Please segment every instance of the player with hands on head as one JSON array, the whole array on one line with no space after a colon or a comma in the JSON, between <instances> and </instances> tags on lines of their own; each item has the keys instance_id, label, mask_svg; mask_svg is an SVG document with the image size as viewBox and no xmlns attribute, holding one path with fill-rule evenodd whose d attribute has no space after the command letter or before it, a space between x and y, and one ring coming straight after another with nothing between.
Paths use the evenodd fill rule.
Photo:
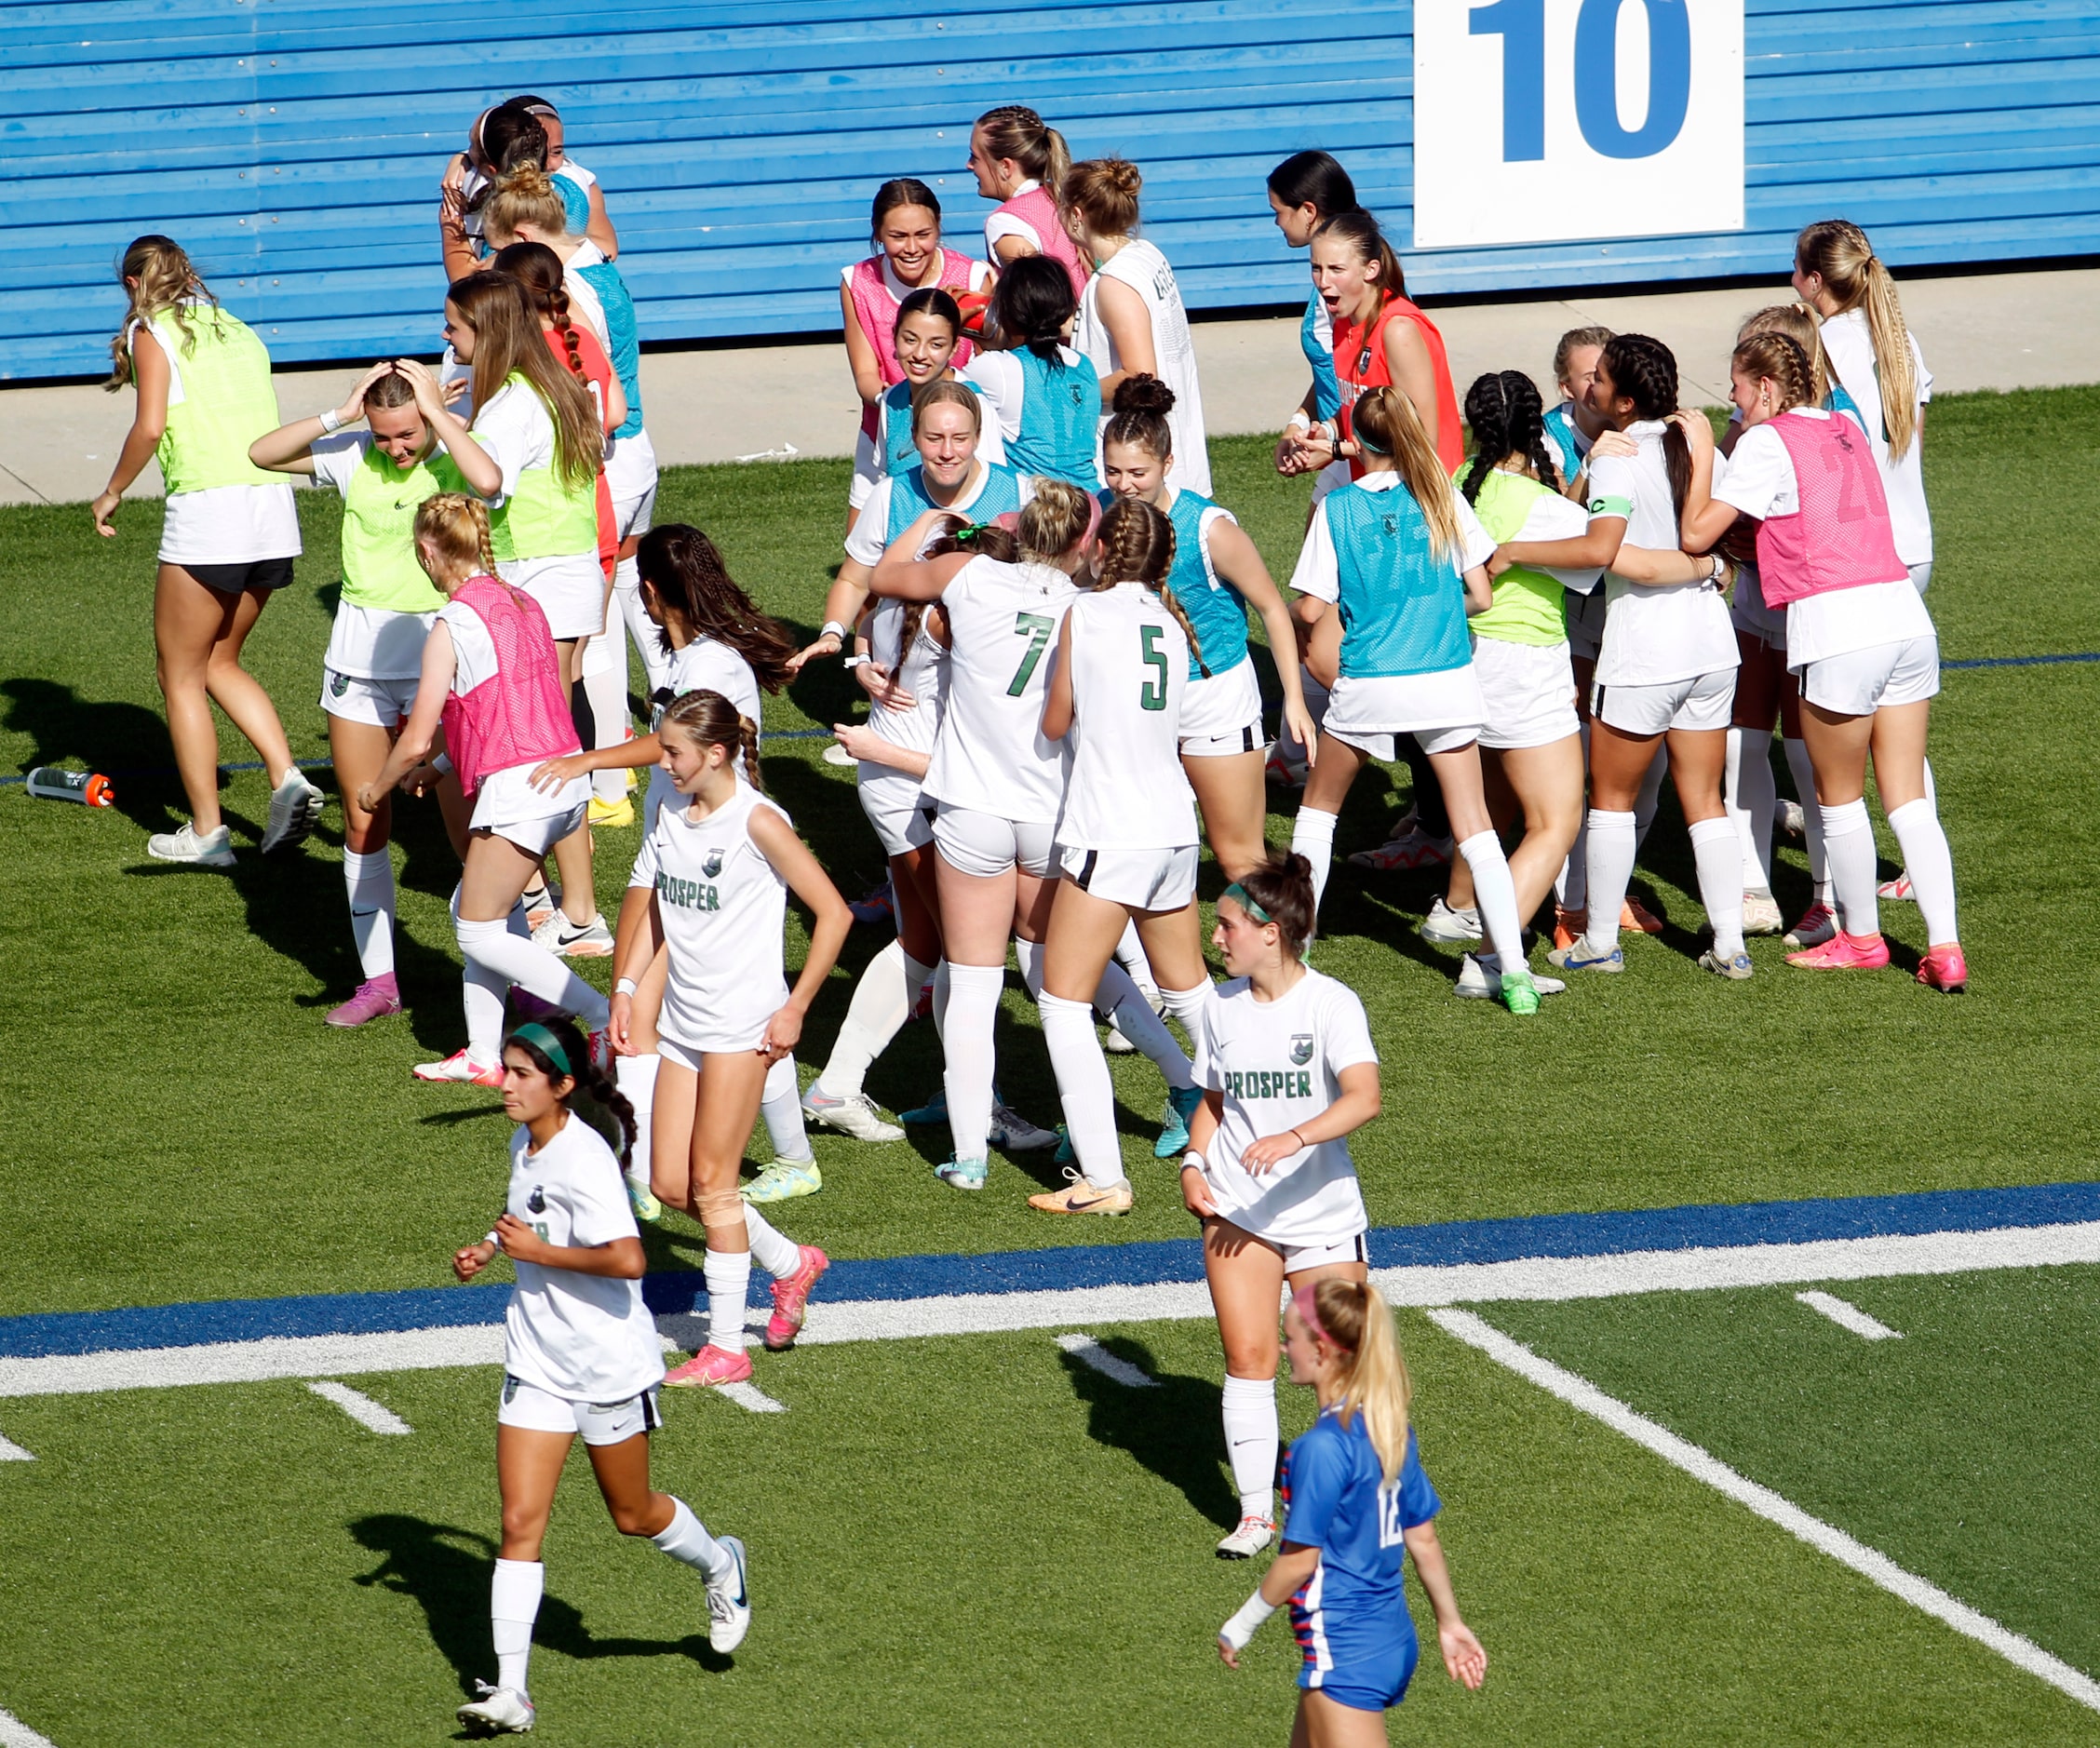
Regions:
<instances>
[{"instance_id":1,"label":"player with hands on head","mask_svg":"<svg viewBox=\"0 0 2100 1748\"><path fill-rule=\"evenodd\" d=\"M1240 1521L1217 1548L1220 1558L1246 1558L1265 1548L1275 1536L1273 1485L1280 1435L1276 1409L1277 1303L1282 1291L1326 1279L1365 1280L1366 1215L1346 1137L1379 1117L1382 1106L1377 1056L1362 1003L1350 988L1303 963L1314 915L1311 868L1302 856L1272 851L1259 867L1245 871L1219 897L1212 938L1229 974L1193 1031L1197 1077L1205 1097L1192 1118L1179 1180L1186 1207L1203 1222L1205 1267L1225 1354L1222 1408L1226 1445L1240 1505Z\"/></svg>"},{"instance_id":2,"label":"player with hands on head","mask_svg":"<svg viewBox=\"0 0 2100 1748\"><path fill-rule=\"evenodd\" d=\"M634 1136L633 1111L598 1066L575 1027L559 1019L521 1025L503 1042L503 1105L514 1123L505 1211L485 1239L455 1251L451 1269L462 1283L476 1280L502 1253L512 1261L518 1278L505 1314L505 1371L497 1419L497 1466L504 1531L491 1581L491 1612L499 1678L456 1712L460 1723L496 1733L525 1733L536 1721L527 1680L532 1634L544 1588L543 1546L562 1470L580 1433L613 1524L698 1571L705 1581L711 1647L725 1655L741 1644L750 1621L744 1545L733 1536L715 1539L681 1499L651 1488L649 1433L662 1423L656 1392L665 1371L655 1326L639 1291L645 1254L621 1184L621 1162Z\"/></svg>"},{"instance_id":3,"label":"player with hands on head","mask_svg":"<svg viewBox=\"0 0 2100 1748\"><path fill-rule=\"evenodd\" d=\"M632 1053L635 998L661 948L668 953L657 1034L651 1159L654 1195L695 1218L707 1235L707 1344L667 1377L673 1386L721 1386L749 1379L744 1317L753 1257L775 1277L766 1346L788 1348L801 1328L809 1292L829 1263L823 1250L784 1238L738 1194L739 1165L760 1111L768 1072L798 1044L806 1015L852 928L851 912L783 811L761 792L756 726L719 692L685 693L666 709L656 730L676 803L663 805L635 863L629 885L652 893L648 903L622 908L612 1022L614 1049ZM813 913L809 949L793 990L787 986L782 957L787 898L790 890Z\"/></svg>"},{"instance_id":4,"label":"player with hands on head","mask_svg":"<svg viewBox=\"0 0 2100 1748\"><path fill-rule=\"evenodd\" d=\"M1443 1505L1422 1468L1409 1419L1410 1385L1389 1308L1376 1288L1364 1282L1327 1279L1298 1287L1284 1312L1285 1347L1292 1383L1315 1390L1320 1416L1287 1453L1282 1485L1288 1511L1282 1547L1254 1593L1218 1632L1219 1658L1232 1668L1258 1628L1286 1602L1303 1654L1292 1748L1381 1748L1388 1739L1383 1714L1404 1700L1420 1655L1404 1592L1404 1564L1410 1555L1436 1620L1440 1651L1449 1676L1474 1690L1485 1681L1488 1655L1461 1615L1434 1520Z\"/></svg>"}]
</instances>

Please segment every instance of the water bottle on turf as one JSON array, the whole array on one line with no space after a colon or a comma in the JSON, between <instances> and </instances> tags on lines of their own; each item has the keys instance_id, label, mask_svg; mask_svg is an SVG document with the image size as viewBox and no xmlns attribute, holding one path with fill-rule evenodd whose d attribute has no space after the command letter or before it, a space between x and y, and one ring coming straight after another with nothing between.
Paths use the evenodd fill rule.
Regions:
<instances>
[{"instance_id":1,"label":"water bottle on turf","mask_svg":"<svg viewBox=\"0 0 2100 1748\"><path fill-rule=\"evenodd\" d=\"M68 800L94 807L114 806L114 790L108 779L100 773L70 771L55 767L38 766L27 773L26 787L32 798Z\"/></svg>"}]
</instances>

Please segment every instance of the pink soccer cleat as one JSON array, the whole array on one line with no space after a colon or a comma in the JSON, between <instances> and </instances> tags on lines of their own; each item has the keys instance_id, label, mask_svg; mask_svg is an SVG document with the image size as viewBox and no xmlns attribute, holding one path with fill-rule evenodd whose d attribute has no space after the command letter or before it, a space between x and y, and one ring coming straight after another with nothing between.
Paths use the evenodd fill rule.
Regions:
<instances>
[{"instance_id":1,"label":"pink soccer cleat","mask_svg":"<svg viewBox=\"0 0 2100 1748\"><path fill-rule=\"evenodd\" d=\"M1640 900L1628 894L1622 902L1620 924L1621 930L1636 930L1650 936L1662 935L1664 927L1662 920L1648 909Z\"/></svg>"},{"instance_id":2,"label":"pink soccer cleat","mask_svg":"<svg viewBox=\"0 0 2100 1748\"><path fill-rule=\"evenodd\" d=\"M1820 946L1788 954L1787 962L1795 967L1814 970L1861 969L1871 970L1885 968L1891 961L1886 940L1879 935L1858 935L1838 932L1827 942Z\"/></svg>"},{"instance_id":3,"label":"pink soccer cleat","mask_svg":"<svg viewBox=\"0 0 2100 1748\"><path fill-rule=\"evenodd\" d=\"M448 1082L469 1083L491 1088L501 1088L505 1072L501 1065L485 1066L475 1063L464 1047L441 1061L416 1065L412 1070L413 1077L425 1082Z\"/></svg>"},{"instance_id":4,"label":"pink soccer cleat","mask_svg":"<svg viewBox=\"0 0 2100 1748\"><path fill-rule=\"evenodd\" d=\"M669 1387L718 1387L749 1380L753 1372L748 1356L741 1351L733 1351L709 1343L689 1360L667 1373L663 1382Z\"/></svg>"},{"instance_id":5,"label":"pink soccer cleat","mask_svg":"<svg viewBox=\"0 0 2100 1748\"><path fill-rule=\"evenodd\" d=\"M403 1007L395 974L389 974L362 982L352 996L327 1015L326 1024L343 1029L356 1028L376 1019L402 1012Z\"/></svg>"},{"instance_id":6,"label":"pink soccer cleat","mask_svg":"<svg viewBox=\"0 0 2100 1748\"><path fill-rule=\"evenodd\" d=\"M1930 948L1923 957L1916 975L1918 982L1928 988L1945 993L1965 992L1969 978L1964 956L1959 943L1945 943Z\"/></svg>"},{"instance_id":7,"label":"pink soccer cleat","mask_svg":"<svg viewBox=\"0 0 2100 1748\"><path fill-rule=\"evenodd\" d=\"M792 1346L806 1318L807 1298L818 1280L829 1266L829 1257L820 1247L802 1245L799 1246L800 1265L791 1276L775 1282L771 1291L774 1308L763 1337L766 1348L778 1351Z\"/></svg>"}]
</instances>

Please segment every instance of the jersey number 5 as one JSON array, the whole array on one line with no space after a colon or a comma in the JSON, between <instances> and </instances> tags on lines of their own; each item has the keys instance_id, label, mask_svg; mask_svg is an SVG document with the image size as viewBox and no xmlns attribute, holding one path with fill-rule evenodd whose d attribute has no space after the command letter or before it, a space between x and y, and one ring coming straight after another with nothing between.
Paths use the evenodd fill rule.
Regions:
<instances>
[{"instance_id":1,"label":"jersey number 5","mask_svg":"<svg viewBox=\"0 0 2100 1748\"><path fill-rule=\"evenodd\" d=\"M1170 671L1167 653L1158 648L1158 640L1163 634L1162 626L1145 625L1139 628L1142 663L1157 670L1157 679L1147 679L1141 684L1139 701L1141 709L1148 712L1156 712L1164 710Z\"/></svg>"},{"instance_id":2,"label":"jersey number 5","mask_svg":"<svg viewBox=\"0 0 2100 1748\"><path fill-rule=\"evenodd\" d=\"M1056 627L1056 622L1048 616L1021 612L1016 616L1015 635L1027 637L1030 639L1007 690L1007 696L1019 696L1024 693Z\"/></svg>"}]
</instances>

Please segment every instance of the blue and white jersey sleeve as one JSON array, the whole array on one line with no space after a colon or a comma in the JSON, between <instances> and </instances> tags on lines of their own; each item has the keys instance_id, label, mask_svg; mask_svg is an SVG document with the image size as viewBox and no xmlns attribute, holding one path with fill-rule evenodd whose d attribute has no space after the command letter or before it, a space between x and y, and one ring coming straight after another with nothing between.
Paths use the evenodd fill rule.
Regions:
<instances>
[{"instance_id":1,"label":"blue and white jersey sleeve","mask_svg":"<svg viewBox=\"0 0 2100 1748\"><path fill-rule=\"evenodd\" d=\"M885 475L876 481L870 495L862 508L845 542L846 556L870 567L880 560L885 548L891 508L891 501L895 476Z\"/></svg>"},{"instance_id":2,"label":"blue and white jersey sleeve","mask_svg":"<svg viewBox=\"0 0 2100 1748\"><path fill-rule=\"evenodd\" d=\"M1289 586L1297 593L1332 603L1339 598L1339 571L1327 510L1328 499L1323 499L1313 512Z\"/></svg>"}]
</instances>

